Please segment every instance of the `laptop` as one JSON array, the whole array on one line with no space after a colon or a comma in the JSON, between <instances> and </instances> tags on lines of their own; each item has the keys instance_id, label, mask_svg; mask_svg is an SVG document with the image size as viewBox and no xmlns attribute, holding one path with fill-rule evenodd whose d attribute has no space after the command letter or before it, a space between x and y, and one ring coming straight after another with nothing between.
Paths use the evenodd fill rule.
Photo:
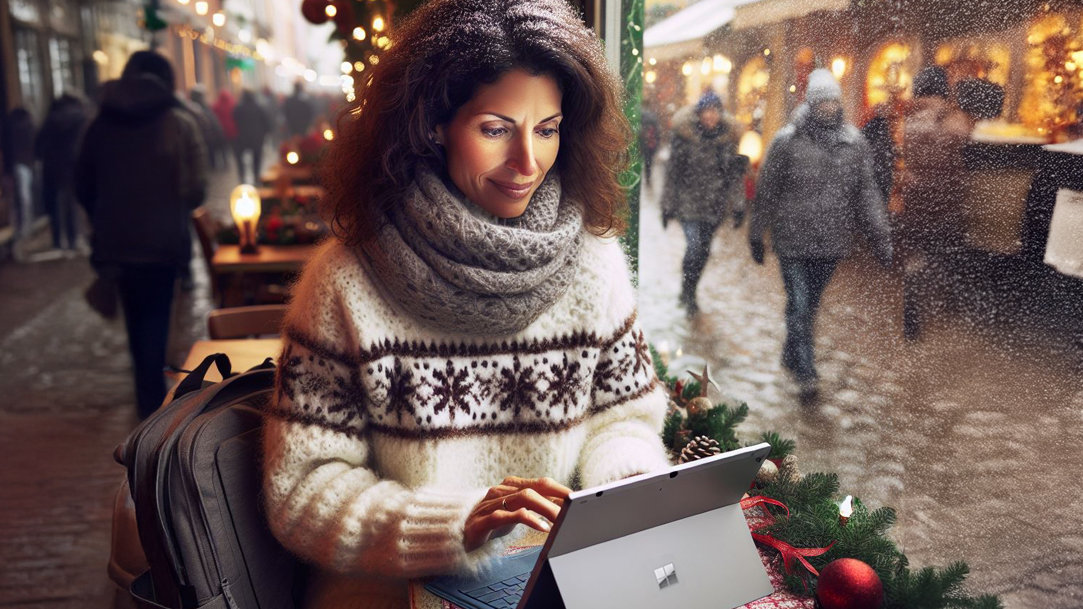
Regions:
<instances>
[{"instance_id":1,"label":"laptop","mask_svg":"<svg viewBox=\"0 0 1083 609\"><path fill-rule=\"evenodd\" d=\"M627 609L656 609L660 607L719 609L737 607L774 592L752 539L739 504L771 447L763 443L570 494L543 546L501 558L480 578L445 576L432 579L424 586L432 593L464 609L570 609L612 607Z\"/></svg>"}]
</instances>

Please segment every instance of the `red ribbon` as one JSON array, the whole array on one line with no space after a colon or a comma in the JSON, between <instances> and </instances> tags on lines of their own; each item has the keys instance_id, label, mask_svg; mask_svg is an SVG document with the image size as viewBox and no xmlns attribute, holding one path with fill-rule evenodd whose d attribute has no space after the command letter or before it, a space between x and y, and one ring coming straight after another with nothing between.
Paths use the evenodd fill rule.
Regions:
<instances>
[{"instance_id":1,"label":"red ribbon","mask_svg":"<svg viewBox=\"0 0 1083 609\"><path fill-rule=\"evenodd\" d=\"M786 573L791 574L792 564L795 559L803 565L809 572L818 577L819 573L805 558L823 555L833 547L834 541L826 547L820 548L797 548L787 543L772 537L766 534L757 532L774 523L769 511L764 510L767 514L768 523L751 530L754 541L775 549L780 552ZM765 504L778 506L785 510L787 516L791 515L788 507L780 501L762 496L744 498L740 503L742 509L748 509Z\"/></svg>"}]
</instances>

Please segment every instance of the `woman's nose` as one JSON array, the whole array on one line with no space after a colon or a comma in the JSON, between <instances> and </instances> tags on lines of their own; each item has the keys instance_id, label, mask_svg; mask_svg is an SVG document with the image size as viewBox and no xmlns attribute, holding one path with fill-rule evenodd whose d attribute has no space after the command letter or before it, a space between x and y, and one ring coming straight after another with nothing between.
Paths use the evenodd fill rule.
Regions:
<instances>
[{"instance_id":1,"label":"woman's nose","mask_svg":"<svg viewBox=\"0 0 1083 609\"><path fill-rule=\"evenodd\" d=\"M532 133L526 133L514 139L511 145L506 165L524 176L531 176L536 173L537 167L533 152L533 140Z\"/></svg>"}]
</instances>

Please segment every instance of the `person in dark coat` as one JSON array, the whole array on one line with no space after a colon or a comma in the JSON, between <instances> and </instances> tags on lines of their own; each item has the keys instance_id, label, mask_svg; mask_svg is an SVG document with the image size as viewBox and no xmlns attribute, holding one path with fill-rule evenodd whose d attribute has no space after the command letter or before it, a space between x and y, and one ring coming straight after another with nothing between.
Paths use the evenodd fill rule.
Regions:
<instances>
[{"instance_id":1,"label":"person in dark coat","mask_svg":"<svg viewBox=\"0 0 1083 609\"><path fill-rule=\"evenodd\" d=\"M174 73L168 59L152 51L138 51L131 56L120 79L105 84L101 110L86 131L76 166L76 194L88 213L93 228L91 261L101 278L115 280L119 288L133 363L139 416L145 418L160 406L166 391L163 375L175 282L180 267L189 263L190 251L188 236L191 211L203 202L206 189L206 154L198 126L174 95Z\"/></svg>"},{"instance_id":2,"label":"person in dark coat","mask_svg":"<svg viewBox=\"0 0 1083 609\"><path fill-rule=\"evenodd\" d=\"M34 170L35 158L34 149L36 129L33 117L26 108L16 107L5 116L4 135L5 133L4 148L5 171L12 176L14 185L14 196L13 205L15 234L19 238L26 237L29 233L33 217L34 195Z\"/></svg>"},{"instance_id":3,"label":"person in dark coat","mask_svg":"<svg viewBox=\"0 0 1083 609\"><path fill-rule=\"evenodd\" d=\"M876 181L885 202L889 200L894 181L894 171L897 154L894 137L894 123L890 104L878 104L874 110L874 114L861 129L862 134L868 142L873 154L873 168Z\"/></svg>"},{"instance_id":4,"label":"person in dark coat","mask_svg":"<svg viewBox=\"0 0 1083 609\"><path fill-rule=\"evenodd\" d=\"M640 137L640 147L643 160L643 169L646 185L650 186L652 182L652 173L654 157L661 142L661 127L660 122L656 114L644 106L641 116Z\"/></svg>"},{"instance_id":5,"label":"person in dark coat","mask_svg":"<svg viewBox=\"0 0 1083 609\"><path fill-rule=\"evenodd\" d=\"M52 103L35 143L36 154L42 163L42 195L45 208L50 218L53 246L58 249L72 250L76 248L79 230L75 206L74 179L76 158L81 135L90 118L88 108L81 97L68 93L59 97Z\"/></svg>"},{"instance_id":6,"label":"person in dark coat","mask_svg":"<svg viewBox=\"0 0 1083 609\"><path fill-rule=\"evenodd\" d=\"M951 259L957 256L967 237L963 204L966 189L963 151L974 125L974 120L958 108L952 100L946 71L941 66L928 66L914 78L912 107L904 118L902 147L905 170L902 187L904 206L899 228L903 254L903 334L908 339L916 339L931 302L931 293L940 291L951 282Z\"/></svg>"},{"instance_id":7,"label":"person in dark coat","mask_svg":"<svg viewBox=\"0 0 1083 609\"><path fill-rule=\"evenodd\" d=\"M805 103L796 110L791 123L777 133L766 154L751 212L749 238L752 257L759 265L764 263L764 237L769 231L779 264L787 299L785 315L787 332L781 364L795 376L804 398L814 396L819 388L813 350L813 326L820 300L839 260L851 254L856 233L863 232L881 264L890 265L892 252L886 208L874 177L869 146L858 130L844 121L840 87L830 71L818 69L810 73Z\"/></svg>"},{"instance_id":8,"label":"person in dark coat","mask_svg":"<svg viewBox=\"0 0 1083 609\"><path fill-rule=\"evenodd\" d=\"M206 97L206 89L201 85L196 85L189 92L189 99L192 105L198 109L200 117L199 124L201 128L201 133L208 151L209 164L212 169L218 170L227 167L227 148L225 136L222 126L214 112L208 104Z\"/></svg>"},{"instance_id":9,"label":"person in dark coat","mask_svg":"<svg viewBox=\"0 0 1083 609\"><path fill-rule=\"evenodd\" d=\"M271 122L262 104L251 90L245 90L242 94L240 101L233 111L234 120L237 127L237 138L235 144L235 150L238 174L241 183L256 184L259 179L262 166L262 154L265 141L271 130ZM250 156L252 181L246 183L246 156Z\"/></svg>"},{"instance_id":10,"label":"person in dark coat","mask_svg":"<svg viewBox=\"0 0 1083 609\"><path fill-rule=\"evenodd\" d=\"M664 225L671 219L678 219L687 240L682 266L682 287L679 303L690 316L697 312L696 290L709 256L712 237L729 213L739 219L744 213L743 185L741 178L747 165L747 158L737 154L738 128L724 115L722 101L714 92L708 91L693 108L680 111L674 115L670 157L666 169L666 178L661 201Z\"/></svg>"},{"instance_id":11,"label":"person in dark coat","mask_svg":"<svg viewBox=\"0 0 1083 609\"><path fill-rule=\"evenodd\" d=\"M286 127L286 136L289 138L306 135L316 115L316 111L312 100L305 94L303 84L299 82L295 84L293 93L283 102L283 111Z\"/></svg>"}]
</instances>

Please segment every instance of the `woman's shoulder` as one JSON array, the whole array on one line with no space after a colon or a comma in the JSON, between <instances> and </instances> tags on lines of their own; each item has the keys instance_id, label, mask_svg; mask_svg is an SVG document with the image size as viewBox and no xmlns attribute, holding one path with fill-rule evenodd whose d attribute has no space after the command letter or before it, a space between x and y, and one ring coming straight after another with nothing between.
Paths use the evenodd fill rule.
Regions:
<instances>
[{"instance_id":1,"label":"woman's shoulder","mask_svg":"<svg viewBox=\"0 0 1083 609\"><path fill-rule=\"evenodd\" d=\"M619 240L611 237L600 237L585 233L580 257L580 264L577 277L563 300L561 310L555 311L560 322L590 332L605 334L614 329L621 327L635 311L635 294L632 286L627 256Z\"/></svg>"}]
</instances>

